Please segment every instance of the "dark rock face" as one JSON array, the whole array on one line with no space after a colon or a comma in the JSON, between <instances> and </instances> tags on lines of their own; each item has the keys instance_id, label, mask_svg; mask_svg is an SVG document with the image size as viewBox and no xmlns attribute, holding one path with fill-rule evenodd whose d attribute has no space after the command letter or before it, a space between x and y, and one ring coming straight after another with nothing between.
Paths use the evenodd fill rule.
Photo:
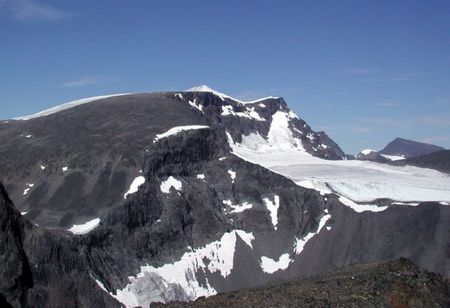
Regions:
<instances>
[{"instance_id":1,"label":"dark rock face","mask_svg":"<svg viewBox=\"0 0 450 308\"><path fill-rule=\"evenodd\" d=\"M211 307L215 306L238 307L253 307L257 306L286 307L296 306L307 307L428 307L448 307L450 303L450 284L439 276L421 269L407 259L400 260L387 263L379 263L364 265L356 265L330 273L324 274L306 279L291 281L256 289L248 289L200 299L190 303L174 303L163 305L158 304L154 307Z\"/></svg>"},{"instance_id":2,"label":"dark rock face","mask_svg":"<svg viewBox=\"0 0 450 308\"><path fill-rule=\"evenodd\" d=\"M446 173L450 173L450 150L443 150L445 151L440 151L416 157L414 157L399 161L391 162L391 164L400 166L407 165L417 166L417 167L434 169Z\"/></svg>"},{"instance_id":3,"label":"dark rock face","mask_svg":"<svg viewBox=\"0 0 450 308\"><path fill-rule=\"evenodd\" d=\"M0 144L0 179L7 188L18 209L27 213L27 218L43 227L55 229L67 229L74 225L102 215L120 206L130 185L143 168L146 154L153 145L155 135L163 133L176 126L193 125L204 125L218 128L230 134L235 142L240 142L243 136L256 133L267 139L273 116L276 112L290 113L289 124L292 132L302 143L305 150L313 155L329 159L341 159L344 155L338 146L323 133L316 133L302 120L293 115L283 99L268 99L257 103L245 105L230 99L223 100L212 93L192 92L125 95L102 99L42 117L26 120L16 120L0 123L0 139L5 141Z\"/></svg>"},{"instance_id":4,"label":"dark rock face","mask_svg":"<svg viewBox=\"0 0 450 308\"><path fill-rule=\"evenodd\" d=\"M111 298L98 287L89 275L89 269L81 256L79 239L55 235L34 226L21 216L19 212L15 209L2 185L0 184L0 244L0 270L2 277L0 281L0 301L3 307L85 307L95 305L102 307L119 307L118 302Z\"/></svg>"},{"instance_id":5,"label":"dark rock face","mask_svg":"<svg viewBox=\"0 0 450 308\"><path fill-rule=\"evenodd\" d=\"M378 153L388 155L401 155L405 157L405 158L409 158L423 155L439 151L446 150L439 146L424 143L406 139L400 138L396 138L391 142L383 149Z\"/></svg>"},{"instance_id":6,"label":"dark rock face","mask_svg":"<svg viewBox=\"0 0 450 308\"><path fill-rule=\"evenodd\" d=\"M176 300L187 301L201 296L262 285L274 280L312 275L350 264L393 260L405 255L424 268L449 276L448 245L450 207L435 203L423 204L416 207L390 207L387 211L357 213L340 203L336 195L321 196L317 191L300 187L290 180L263 167L249 163L231 153L228 138L236 142L253 133L265 138L270 135L270 119L281 115L296 140L301 140L304 149L322 157L338 159L342 151L323 133L315 133L301 120L292 115L282 99L271 99L246 105L208 93L182 92L123 96L97 101L41 118L0 124L0 135L5 142L0 145L2 177L21 211L29 211L22 216L14 207L4 188L0 185L0 272L3 277L11 277L0 282L0 302L17 307L117 307L120 302L128 306L147 306L151 302ZM94 217L100 218L99 226L84 235L74 235L64 230L72 225L86 222ZM208 128L187 130L165 138L156 136L174 127L186 125L204 125ZM124 194L138 176L146 181L124 198Z\"/></svg>"}]
</instances>

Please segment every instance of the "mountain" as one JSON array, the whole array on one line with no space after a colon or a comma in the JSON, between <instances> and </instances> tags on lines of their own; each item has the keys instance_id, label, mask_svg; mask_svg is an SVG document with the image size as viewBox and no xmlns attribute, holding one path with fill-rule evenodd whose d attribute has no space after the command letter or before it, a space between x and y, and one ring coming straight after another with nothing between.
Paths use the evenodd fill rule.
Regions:
<instances>
[{"instance_id":1,"label":"mountain","mask_svg":"<svg viewBox=\"0 0 450 308\"><path fill-rule=\"evenodd\" d=\"M359 160L366 160L373 161L382 162L386 161L386 158L385 158L377 152L373 150L369 149L365 149L356 155L356 159Z\"/></svg>"},{"instance_id":2,"label":"mountain","mask_svg":"<svg viewBox=\"0 0 450 308\"><path fill-rule=\"evenodd\" d=\"M247 289L199 299L188 304L183 304L183 307L267 307L291 307L295 306L308 307L429 307L450 307L450 284L438 275L422 270L407 259L401 259L393 262L362 265L356 265L330 273L323 274L306 279L296 280L254 289ZM162 305L155 305L155 307L181 307L178 303Z\"/></svg>"},{"instance_id":3,"label":"mountain","mask_svg":"<svg viewBox=\"0 0 450 308\"><path fill-rule=\"evenodd\" d=\"M400 156L404 158L409 158L423 155L439 151L446 150L439 146L434 145L415 141L401 138L397 138L392 141L386 145L386 147L382 149L379 153L386 156Z\"/></svg>"},{"instance_id":4,"label":"mountain","mask_svg":"<svg viewBox=\"0 0 450 308\"><path fill-rule=\"evenodd\" d=\"M402 160L398 161L392 162L392 164L400 166L409 165L425 168L434 169L446 173L450 173L450 150L444 150L442 151L434 152L429 154L423 155Z\"/></svg>"},{"instance_id":5,"label":"mountain","mask_svg":"<svg viewBox=\"0 0 450 308\"><path fill-rule=\"evenodd\" d=\"M0 284L0 301L7 306L72 307L83 306L114 307L122 305L147 307L153 302L189 301L204 296L264 285L270 282L314 275L352 264L391 261L405 256L426 269L450 277L448 250L450 227L450 180L448 176L426 169L375 164L371 162L341 160L344 154L326 134L315 132L291 111L283 99L271 97L252 102L243 102L202 86L191 91L123 95L82 100L19 119L4 121L0 124L0 167L1 172L0 226L5 232L0 235L0 270L5 278Z\"/></svg>"},{"instance_id":6,"label":"mountain","mask_svg":"<svg viewBox=\"0 0 450 308\"><path fill-rule=\"evenodd\" d=\"M174 127L197 125L220 128L234 142L250 142L264 143L266 151L293 150L328 159L341 159L345 154L325 133L316 133L290 110L282 98L268 98L245 104L230 98L216 95L212 92L181 92L126 95L86 99L62 105L40 113L14 120L5 121L0 124L0 138L5 141L0 144L0 177L18 207L34 222L44 227L59 229L81 223L119 205L135 179L139 177L145 161L145 157L158 134L162 134Z\"/></svg>"}]
</instances>

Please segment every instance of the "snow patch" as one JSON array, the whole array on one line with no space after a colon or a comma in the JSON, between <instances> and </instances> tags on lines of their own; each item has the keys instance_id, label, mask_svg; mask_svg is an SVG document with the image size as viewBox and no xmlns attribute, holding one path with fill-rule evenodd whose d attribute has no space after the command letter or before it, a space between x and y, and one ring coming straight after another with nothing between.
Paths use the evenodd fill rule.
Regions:
<instances>
[{"instance_id":1,"label":"snow patch","mask_svg":"<svg viewBox=\"0 0 450 308\"><path fill-rule=\"evenodd\" d=\"M159 134L157 134L153 141L154 143L163 138L168 138L166 137L172 136L184 131L200 129L204 129L209 128L209 126L199 125L188 125L184 126L180 126L174 127L163 133Z\"/></svg>"},{"instance_id":2,"label":"snow patch","mask_svg":"<svg viewBox=\"0 0 450 308\"><path fill-rule=\"evenodd\" d=\"M364 155L367 155L371 153L375 153L377 151L370 149L365 149L360 152L360 153Z\"/></svg>"},{"instance_id":3,"label":"snow patch","mask_svg":"<svg viewBox=\"0 0 450 308\"><path fill-rule=\"evenodd\" d=\"M197 179L205 180L205 175L203 174L198 174L197 177Z\"/></svg>"},{"instance_id":4,"label":"snow patch","mask_svg":"<svg viewBox=\"0 0 450 308\"><path fill-rule=\"evenodd\" d=\"M303 251L304 247L308 241L312 239L315 235L319 234L321 230L325 225L327 221L331 218L331 215L327 214L326 214L320 219L318 228L315 232L311 232L306 235L302 238L301 239L297 238L294 244L294 250L297 255L298 255Z\"/></svg>"},{"instance_id":5,"label":"snow patch","mask_svg":"<svg viewBox=\"0 0 450 308\"><path fill-rule=\"evenodd\" d=\"M255 103L269 99L278 99L279 97L270 96L250 101L245 101L239 100L237 99L215 90L211 88L206 85L202 85L194 87L193 87L185 91L190 92L208 92L213 94L217 96L223 101L225 101L225 99L229 99L242 104L250 104Z\"/></svg>"},{"instance_id":6,"label":"snow patch","mask_svg":"<svg viewBox=\"0 0 450 308\"><path fill-rule=\"evenodd\" d=\"M98 226L100 222L100 218L95 218L95 219L85 222L87 223L77 225L73 225L68 231L74 234L75 234L79 235L88 233L93 230Z\"/></svg>"},{"instance_id":7,"label":"snow patch","mask_svg":"<svg viewBox=\"0 0 450 308\"><path fill-rule=\"evenodd\" d=\"M27 214L29 212L25 211L23 212L21 212L21 214L22 216Z\"/></svg>"},{"instance_id":8,"label":"snow patch","mask_svg":"<svg viewBox=\"0 0 450 308\"><path fill-rule=\"evenodd\" d=\"M393 155L379 154L383 157L389 160L393 161L402 160L406 158L402 155Z\"/></svg>"},{"instance_id":9,"label":"snow patch","mask_svg":"<svg viewBox=\"0 0 450 308\"><path fill-rule=\"evenodd\" d=\"M265 119L260 116L255 110L253 106L253 108L247 108L246 111L242 112L238 112L234 111L234 107L230 105L226 105L222 106L222 111L221 115L224 116L237 116L245 118L253 119L259 121L265 121Z\"/></svg>"},{"instance_id":10,"label":"snow patch","mask_svg":"<svg viewBox=\"0 0 450 308\"><path fill-rule=\"evenodd\" d=\"M169 194L172 187L176 190L181 191L182 187L182 182L176 179L172 176L169 176L167 180L162 182L160 186L161 191L164 193Z\"/></svg>"},{"instance_id":11,"label":"snow patch","mask_svg":"<svg viewBox=\"0 0 450 308\"><path fill-rule=\"evenodd\" d=\"M235 182L236 176L236 172L234 172L234 171L230 169L229 171L228 169L228 173L230 176L233 184Z\"/></svg>"},{"instance_id":12,"label":"snow patch","mask_svg":"<svg viewBox=\"0 0 450 308\"><path fill-rule=\"evenodd\" d=\"M152 302L161 301L160 291L150 289L154 284L152 277L157 277L164 286L182 288L188 300L194 300L201 296L210 296L218 293L210 284L209 280L205 274L204 279L204 283L200 284L196 277L196 273L218 273L225 278L230 274L233 268L236 243L238 237L242 239L250 248L253 248L251 243L254 239L253 234L240 230L236 230L226 233L218 240L210 243L202 247L187 251L179 260L159 266L153 266L149 265L141 266L140 271L135 277L129 277L130 282L125 288L116 290L115 294L109 293L128 307L140 306L144 307L148 307Z\"/></svg>"},{"instance_id":13,"label":"snow patch","mask_svg":"<svg viewBox=\"0 0 450 308\"><path fill-rule=\"evenodd\" d=\"M197 104L197 100L195 98L194 101L188 101L189 104L193 107L199 110L199 111L203 113L203 105L199 104Z\"/></svg>"},{"instance_id":14,"label":"snow patch","mask_svg":"<svg viewBox=\"0 0 450 308\"><path fill-rule=\"evenodd\" d=\"M62 172L64 172L68 171L68 167L62 167Z\"/></svg>"},{"instance_id":15,"label":"snow patch","mask_svg":"<svg viewBox=\"0 0 450 308\"><path fill-rule=\"evenodd\" d=\"M231 200L227 199L222 201L223 203L224 204L228 206L233 209L229 212L232 213L239 213L252 208L254 206L250 203L246 202L244 202L240 204L234 205Z\"/></svg>"},{"instance_id":16,"label":"snow patch","mask_svg":"<svg viewBox=\"0 0 450 308\"><path fill-rule=\"evenodd\" d=\"M383 211L387 209L389 207L385 206L381 206L366 204L358 204L351 200L345 197L341 196L340 195L339 200L339 201L345 205L351 208L356 212L361 213L366 211L377 212Z\"/></svg>"},{"instance_id":17,"label":"snow patch","mask_svg":"<svg viewBox=\"0 0 450 308\"><path fill-rule=\"evenodd\" d=\"M130 93L124 93L122 94L118 94L99 96L91 97L73 101L56 106L37 113L32 115L25 116L16 118L13 119L15 120L22 120L24 121L36 118L43 117L63 111L77 106L95 101L106 98L118 96L128 95Z\"/></svg>"},{"instance_id":18,"label":"snow patch","mask_svg":"<svg viewBox=\"0 0 450 308\"><path fill-rule=\"evenodd\" d=\"M137 192L139 187L140 186L145 183L145 177L143 176L139 176L135 178L131 184L128 191L124 194L124 199L126 199L128 195L129 195L133 194Z\"/></svg>"},{"instance_id":19,"label":"snow patch","mask_svg":"<svg viewBox=\"0 0 450 308\"><path fill-rule=\"evenodd\" d=\"M43 165L41 165L40 168L41 170L45 170L47 168Z\"/></svg>"},{"instance_id":20,"label":"snow patch","mask_svg":"<svg viewBox=\"0 0 450 308\"><path fill-rule=\"evenodd\" d=\"M260 264L262 269L265 273L272 274L277 271L279 270L283 270L287 269L291 261L290 257L288 253L281 255L278 260L279 261L276 261L270 258L263 256L261 258Z\"/></svg>"},{"instance_id":21,"label":"snow patch","mask_svg":"<svg viewBox=\"0 0 450 308\"><path fill-rule=\"evenodd\" d=\"M278 211L280 204L279 196L275 194L274 198L274 202L267 198L264 198L263 200L270 214L272 224L275 230L277 230L278 218Z\"/></svg>"}]
</instances>

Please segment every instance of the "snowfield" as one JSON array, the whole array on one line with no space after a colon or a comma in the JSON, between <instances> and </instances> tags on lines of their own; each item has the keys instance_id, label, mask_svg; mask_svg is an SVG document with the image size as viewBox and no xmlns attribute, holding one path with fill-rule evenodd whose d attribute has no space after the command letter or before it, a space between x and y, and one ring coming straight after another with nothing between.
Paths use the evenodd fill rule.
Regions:
<instances>
[{"instance_id":1,"label":"snowfield","mask_svg":"<svg viewBox=\"0 0 450 308\"><path fill-rule=\"evenodd\" d=\"M323 194L334 192L350 200L344 203L359 212L368 210L379 211L385 209L372 206L370 202L380 198L388 198L396 201L409 202L433 201L444 202L450 201L450 176L434 170L409 166L393 166L369 161L343 160L334 161L317 158L309 154L304 150L300 139L294 138L288 124L290 119L289 115L280 111L274 114L267 139L257 134L242 136L242 143L235 143L228 133L228 140L234 154L250 162L260 165L287 177L301 186L318 190ZM354 202L369 203L359 207Z\"/></svg>"},{"instance_id":2,"label":"snowfield","mask_svg":"<svg viewBox=\"0 0 450 308\"><path fill-rule=\"evenodd\" d=\"M318 190L326 193L334 192L355 202L370 202L379 198L388 198L393 200L406 202L411 201L450 201L450 176L434 170L409 166L399 167L367 161L331 161L314 157L306 153L293 149L288 149L284 151L269 151L263 152L240 145L234 145L233 150L236 155L248 161L261 165L289 178L301 186Z\"/></svg>"},{"instance_id":3,"label":"snowfield","mask_svg":"<svg viewBox=\"0 0 450 308\"><path fill-rule=\"evenodd\" d=\"M59 105L42 111L31 115L20 117L15 118L12 120L21 120L25 121L31 119L48 116L49 115L53 114L81 105L85 104L102 99L118 96L121 96L131 94L129 93L123 93L121 94L117 94L98 96L80 99Z\"/></svg>"}]
</instances>

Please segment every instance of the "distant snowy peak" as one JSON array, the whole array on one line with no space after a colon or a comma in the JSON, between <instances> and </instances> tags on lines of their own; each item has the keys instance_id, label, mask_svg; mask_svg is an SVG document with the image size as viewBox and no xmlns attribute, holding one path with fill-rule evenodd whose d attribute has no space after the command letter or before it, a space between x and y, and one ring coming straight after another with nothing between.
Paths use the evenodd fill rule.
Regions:
<instances>
[{"instance_id":1,"label":"distant snowy peak","mask_svg":"<svg viewBox=\"0 0 450 308\"><path fill-rule=\"evenodd\" d=\"M12 120L22 120L24 121L36 118L43 117L63 111L74 107L95 101L102 99L118 96L128 95L130 93L123 93L121 94L117 94L98 96L86 98L81 99L68 102L48 109L39 112L31 115L20 117L15 118Z\"/></svg>"},{"instance_id":2,"label":"distant snowy peak","mask_svg":"<svg viewBox=\"0 0 450 308\"><path fill-rule=\"evenodd\" d=\"M370 154L371 153L376 152L375 150L369 149L365 149L363 150L359 153L366 155Z\"/></svg>"},{"instance_id":3,"label":"distant snowy peak","mask_svg":"<svg viewBox=\"0 0 450 308\"><path fill-rule=\"evenodd\" d=\"M225 94L215 90L206 85L199 85L201 86L196 86L186 90L186 92L208 92L220 97L224 102L226 98L237 102L243 104L251 104L261 102L265 100L272 99L279 99L279 97L271 96L265 97L250 101L244 101L237 99Z\"/></svg>"}]
</instances>

